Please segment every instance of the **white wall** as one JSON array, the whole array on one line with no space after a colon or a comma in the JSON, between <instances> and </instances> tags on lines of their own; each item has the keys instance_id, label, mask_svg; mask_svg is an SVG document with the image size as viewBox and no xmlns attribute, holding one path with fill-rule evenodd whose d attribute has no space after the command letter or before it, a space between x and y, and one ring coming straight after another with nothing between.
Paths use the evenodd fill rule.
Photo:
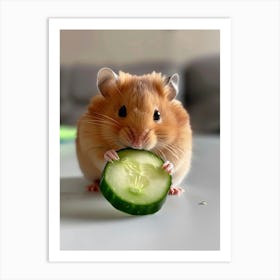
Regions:
<instances>
[{"instance_id":1,"label":"white wall","mask_svg":"<svg viewBox=\"0 0 280 280\"><path fill-rule=\"evenodd\" d=\"M219 53L220 48L219 31L211 30L173 30L169 31L153 30L125 30L121 31L117 30L96 31L80 30L63 30L61 33L61 64L86 63L102 64L111 63L117 63L124 64L147 61L170 60L179 63L188 61L199 56L215 53Z\"/></svg>"}]
</instances>

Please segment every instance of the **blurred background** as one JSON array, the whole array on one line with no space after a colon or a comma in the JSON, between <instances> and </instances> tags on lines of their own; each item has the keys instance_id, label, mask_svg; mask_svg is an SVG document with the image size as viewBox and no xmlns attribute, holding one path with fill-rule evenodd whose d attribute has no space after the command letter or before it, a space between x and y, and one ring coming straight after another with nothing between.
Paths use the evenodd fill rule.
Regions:
<instances>
[{"instance_id":1,"label":"blurred background","mask_svg":"<svg viewBox=\"0 0 280 280\"><path fill-rule=\"evenodd\" d=\"M60 35L60 60L61 64L60 87L61 91L60 102L61 112L60 121L61 125L71 125L75 126L78 119L85 110L92 96L97 93L96 78L98 70L104 66L112 68L117 74L119 70L139 75L155 71L169 76L177 72L180 76L180 92L177 98L182 102L190 114L193 131L197 134L219 134L220 128L220 37L219 30L62 30Z\"/></svg>"}]
</instances>

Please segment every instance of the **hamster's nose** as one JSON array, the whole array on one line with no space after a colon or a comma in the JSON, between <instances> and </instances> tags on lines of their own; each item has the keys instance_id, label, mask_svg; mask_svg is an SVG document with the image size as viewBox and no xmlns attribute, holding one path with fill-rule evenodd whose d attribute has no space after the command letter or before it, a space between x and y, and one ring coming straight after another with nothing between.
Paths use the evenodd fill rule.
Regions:
<instances>
[{"instance_id":1,"label":"hamster's nose","mask_svg":"<svg viewBox=\"0 0 280 280\"><path fill-rule=\"evenodd\" d=\"M142 149L144 145L145 141L145 138L148 132L148 129L145 129L145 130L139 133L138 133L134 131L133 132L133 137L131 145L132 145L132 148L138 149Z\"/></svg>"},{"instance_id":2,"label":"hamster's nose","mask_svg":"<svg viewBox=\"0 0 280 280\"><path fill-rule=\"evenodd\" d=\"M143 145L143 141L142 143L141 139L137 138L132 142L132 148L137 149L142 149Z\"/></svg>"}]
</instances>

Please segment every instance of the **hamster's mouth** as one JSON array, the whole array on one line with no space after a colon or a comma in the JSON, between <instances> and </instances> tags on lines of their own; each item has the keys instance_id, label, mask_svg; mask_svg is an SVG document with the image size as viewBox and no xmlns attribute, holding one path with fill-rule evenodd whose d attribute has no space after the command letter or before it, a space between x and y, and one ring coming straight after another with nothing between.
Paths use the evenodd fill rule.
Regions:
<instances>
[{"instance_id":1,"label":"hamster's mouth","mask_svg":"<svg viewBox=\"0 0 280 280\"><path fill-rule=\"evenodd\" d=\"M142 150L142 149L146 149L144 145L144 143L136 142L135 141L132 143L121 143L123 142L119 140L118 143L116 143L119 147L119 149L128 148Z\"/></svg>"},{"instance_id":2,"label":"hamster's mouth","mask_svg":"<svg viewBox=\"0 0 280 280\"><path fill-rule=\"evenodd\" d=\"M131 148L141 150L145 148L141 145L132 145Z\"/></svg>"},{"instance_id":3,"label":"hamster's mouth","mask_svg":"<svg viewBox=\"0 0 280 280\"><path fill-rule=\"evenodd\" d=\"M125 147L140 150L149 150L153 149L156 145L157 143L156 138L152 133L151 135L150 130L146 131L143 132L145 133L137 134L132 132L131 133L129 129L128 132L126 131L122 133L119 136L117 141L120 147Z\"/></svg>"},{"instance_id":4,"label":"hamster's mouth","mask_svg":"<svg viewBox=\"0 0 280 280\"><path fill-rule=\"evenodd\" d=\"M145 150L149 151L153 149L155 147L153 146L145 144L147 145L140 144L142 145L126 145L127 148L130 148L138 150Z\"/></svg>"},{"instance_id":5,"label":"hamster's mouth","mask_svg":"<svg viewBox=\"0 0 280 280\"><path fill-rule=\"evenodd\" d=\"M142 150L150 150L148 148L142 145L121 145L123 146L119 149L129 148L131 149Z\"/></svg>"}]
</instances>

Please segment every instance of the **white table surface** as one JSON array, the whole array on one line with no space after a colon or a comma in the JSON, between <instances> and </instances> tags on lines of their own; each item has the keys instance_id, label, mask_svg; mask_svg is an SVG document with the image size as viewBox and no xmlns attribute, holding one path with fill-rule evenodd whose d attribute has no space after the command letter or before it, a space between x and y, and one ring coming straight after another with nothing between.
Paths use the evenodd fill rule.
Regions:
<instances>
[{"instance_id":1,"label":"white table surface","mask_svg":"<svg viewBox=\"0 0 280 280\"><path fill-rule=\"evenodd\" d=\"M192 168L189 174L182 184L186 192L181 197L173 196L168 196L166 201L162 208L155 214L143 216L132 216L121 212L112 207L100 193L90 193L85 191L85 186L89 183L83 178L79 169L75 153L74 143L61 144L61 198L60 202L61 214L61 229L60 234L61 250L219 250L220 238L220 147L219 138L214 136L194 136L194 142ZM206 203L201 204L202 200Z\"/></svg>"}]
</instances>

